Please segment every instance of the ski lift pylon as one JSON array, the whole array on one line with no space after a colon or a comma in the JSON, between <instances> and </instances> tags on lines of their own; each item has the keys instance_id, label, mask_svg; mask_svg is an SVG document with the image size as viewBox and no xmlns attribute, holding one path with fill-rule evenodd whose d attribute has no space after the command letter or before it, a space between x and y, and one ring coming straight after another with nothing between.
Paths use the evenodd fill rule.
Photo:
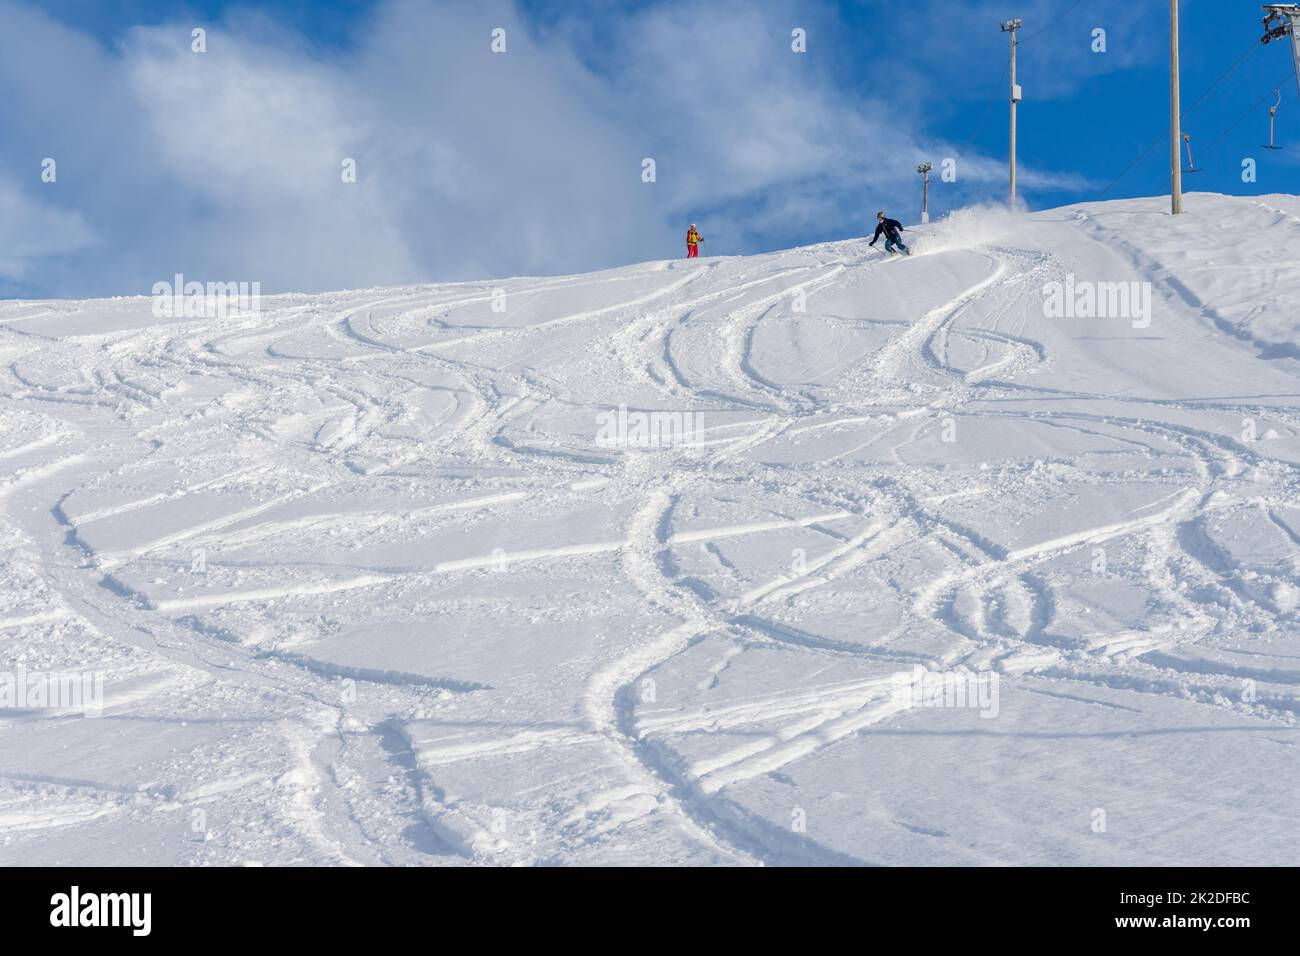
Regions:
<instances>
[{"instance_id":1,"label":"ski lift pylon","mask_svg":"<svg viewBox=\"0 0 1300 956\"><path fill-rule=\"evenodd\" d=\"M1264 32L1261 42L1267 44L1289 36L1291 40L1293 57L1296 67L1297 87L1300 91L1300 3L1273 3L1261 5L1265 15L1263 20Z\"/></svg>"}]
</instances>

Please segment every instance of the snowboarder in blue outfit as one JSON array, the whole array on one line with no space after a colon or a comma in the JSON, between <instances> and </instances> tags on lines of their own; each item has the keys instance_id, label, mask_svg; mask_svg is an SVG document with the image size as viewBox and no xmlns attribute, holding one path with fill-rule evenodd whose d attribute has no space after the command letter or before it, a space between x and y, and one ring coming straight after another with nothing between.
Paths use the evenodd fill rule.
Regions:
<instances>
[{"instance_id":1,"label":"snowboarder in blue outfit","mask_svg":"<svg viewBox=\"0 0 1300 956\"><path fill-rule=\"evenodd\" d=\"M874 236L869 245L873 246L883 233L886 237L885 248L886 253L893 253L895 245L904 253L910 255L908 247L903 243L900 235L904 228L901 223L896 220L887 218L886 213L882 211L877 214L878 223Z\"/></svg>"}]
</instances>

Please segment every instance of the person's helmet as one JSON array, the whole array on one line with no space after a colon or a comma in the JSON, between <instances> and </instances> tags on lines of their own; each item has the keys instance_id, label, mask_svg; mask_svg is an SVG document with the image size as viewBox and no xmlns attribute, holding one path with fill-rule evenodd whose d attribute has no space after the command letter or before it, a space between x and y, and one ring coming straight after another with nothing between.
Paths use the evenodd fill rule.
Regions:
<instances>
[{"instance_id":1,"label":"person's helmet","mask_svg":"<svg viewBox=\"0 0 1300 956\"><path fill-rule=\"evenodd\" d=\"M877 213L877 219L880 220L886 218L886 214L883 210Z\"/></svg>"},{"instance_id":2,"label":"person's helmet","mask_svg":"<svg viewBox=\"0 0 1300 956\"><path fill-rule=\"evenodd\" d=\"M690 226L691 229L693 229L697 228L696 224L694 223L693 222Z\"/></svg>"}]
</instances>

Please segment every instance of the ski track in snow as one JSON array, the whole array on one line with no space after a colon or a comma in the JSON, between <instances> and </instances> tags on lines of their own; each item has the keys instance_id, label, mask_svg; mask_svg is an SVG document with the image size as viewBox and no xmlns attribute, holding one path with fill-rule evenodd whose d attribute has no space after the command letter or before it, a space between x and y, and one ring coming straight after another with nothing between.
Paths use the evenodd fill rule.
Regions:
<instances>
[{"instance_id":1,"label":"ski track in snow","mask_svg":"<svg viewBox=\"0 0 1300 956\"><path fill-rule=\"evenodd\" d=\"M1045 737L1065 749L1072 722L1136 720L1128 733L1098 722L1094 736L1130 740L1143 729L1207 720L1206 734L1260 731L1245 760L1291 748L1300 707L1300 378L1296 359L1248 326L1217 284L1144 243L1143 204L1110 204L1040 214L989 235L920 227L919 254L889 266L860 239L747 258L654 263L588 276L272 297L258 316L152 321L147 300L0 305L1 436L0 638L9 671L94 671L105 676L105 716L95 721L32 708L0 712L0 861L242 864L1113 862L1121 849L1083 850L1088 823L1013 812L993 835L961 835L955 817L993 812L960 783L930 806L947 737L1006 727L905 708L892 693L894 673L965 667L999 674L1022 749ZM1066 274L1152 282L1158 314L1147 331L1113 319L1084 323L1044 318L1042 285ZM599 414L618 410L699 413L704 435L665 448L598 443ZM1194 849L1131 837L1147 862L1187 862ZM1271 204L1216 199L1213 214L1294 216ZM1087 807L1126 799L1081 775L1074 784ZM1177 779L1151 799L1176 816ZM1230 795L1202 796L1210 812L1229 813ZM887 749L907 733L912 749L901 763ZM1260 306L1288 309L1295 287Z\"/></svg>"}]
</instances>

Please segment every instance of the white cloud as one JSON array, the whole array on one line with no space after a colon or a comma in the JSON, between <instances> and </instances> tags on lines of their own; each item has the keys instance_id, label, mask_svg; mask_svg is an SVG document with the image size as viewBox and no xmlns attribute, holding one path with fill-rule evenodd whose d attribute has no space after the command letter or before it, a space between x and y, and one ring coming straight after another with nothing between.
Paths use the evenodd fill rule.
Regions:
<instances>
[{"instance_id":1,"label":"white cloud","mask_svg":"<svg viewBox=\"0 0 1300 956\"><path fill-rule=\"evenodd\" d=\"M573 272L678 253L686 223L695 220L716 238L709 251L748 252L777 237L831 238L861 232L876 208L909 202L916 190L915 162L953 154L952 147L916 136L917 122L877 99L848 96L813 58L791 53L789 30L807 11L779 0L763 4L669 0L617 18L599 58L576 44L592 41L579 30L536 30L507 2L471 4L389 0L348 49L324 55L255 14L241 12L208 27L207 54L190 52L190 23L137 28L112 52L27 5L0 3L0 90L23 106L0 133L2 147L59 149L61 221L41 234L65 238L52 246L29 229L11 231L9 261L44 291L80 295L142 292L176 271L199 279L261 281L265 290L341 288L454 278ZM1000 163L968 156L956 194L1005 177ZM508 53L490 52L491 29L507 29ZM340 181L343 158L357 160L358 183ZM642 158L657 160L658 182L641 182ZM1026 186L1061 182L1026 169ZM76 63L65 73L42 67L51 62ZM50 256L60 256L60 268L32 265Z\"/></svg>"},{"instance_id":2,"label":"white cloud","mask_svg":"<svg viewBox=\"0 0 1300 956\"><path fill-rule=\"evenodd\" d=\"M79 214L54 208L27 197L11 182L0 182L0 279L17 280L27 278L48 259L68 254L91 245L94 238L92 230Z\"/></svg>"}]
</instances>

